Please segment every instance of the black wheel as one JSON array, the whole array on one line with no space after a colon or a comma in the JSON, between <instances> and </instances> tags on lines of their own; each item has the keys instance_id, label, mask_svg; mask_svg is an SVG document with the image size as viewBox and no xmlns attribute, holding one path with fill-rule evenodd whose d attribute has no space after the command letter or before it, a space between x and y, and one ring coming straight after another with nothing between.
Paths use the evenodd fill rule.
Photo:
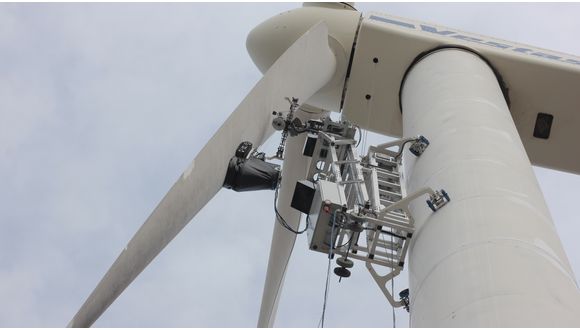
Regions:
<instances>
[{"instance_id":1,"label":"black wheel","mask_svg":"<svg viewBox=\"0 0 580 330\"><path fill-rule=\"evenodd\" d=\"M235 155L237 157L245 160L251 151L252 147L253 146L251 142L247 141L245 141L241 143L240 144L236 150Z\"/></svg>"},{"instance_id":2,"label":"black wheel","mask_svg":"<svg viewBox=\"0 0 580 330\"><path fill-rule=\"evenodd\" d=\"M399 293L399 297L402 299L408 298L409 296L409 290L408 288L403 290Z\"/></svg>"},{"instance_id":3,"label":"black wheel","mask_svg":"<svg viewBox=\"0 0 580 330\"><path fill-rule=\"evenodd\" d=\"M351 272L347 269L343 267L336 267L335 269L334 267L334 272L337 276L347 278L351 276Z\"/></svg>"},{"instance_id":4,"label":"black wheel","mask_svg":"<svg viewBox=\"0 0 580 330\"><path fill-rule=\"evenodd\" d=\"M446 192L445 190L441 189L441 193L446 200L449 201L450 201L450 197L449 196Z\"/></svg>"},{"instance_id":5,"label":"black wheel","mask_svg":"<svg viewBox=\"0 0 580 330\"><path fill-rule=\"evenodd\" d=\"M426 202L430 209L434 212L436 212L437 211L433 204L430 200L427 200Z\"/></svg>"},{"instance_id":6,"label":"black wheel","mask_svg":"<svg viewBox=\"0 0 580 330\"><path fill-rule=\"evenodd\" d=\"M409 150L413 155L417 157L421 156L421 153L419 151L412 147L410 147Z\"/></svg>"},{"instance_id":7,"label":"black wheel","mask_svg":"<svg viewBox=\"0 0 580 330\"><path fill-rule=\"evenodd\" d=\"M354 265L353 261L349 259L343 258L345 257L339 257L341 258L337 258L336 263L340 266L346 268L352 268Z\"/></svg>"}]
</instances>

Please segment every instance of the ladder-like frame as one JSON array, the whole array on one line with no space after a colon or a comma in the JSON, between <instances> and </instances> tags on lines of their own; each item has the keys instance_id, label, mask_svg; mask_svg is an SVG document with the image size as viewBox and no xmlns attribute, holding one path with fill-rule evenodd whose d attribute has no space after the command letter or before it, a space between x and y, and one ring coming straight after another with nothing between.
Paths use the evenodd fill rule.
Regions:
<instances>
[{"instance_id":1,"label":"ladder-like frame","mask_svg":"<svg viewBox=\"0 0 580 330\"><path fill-rule=\"evenodd\" d=\"M406 144L413 143L411 152L419 156L429 143L423 136L398 140L376 146L371 146L365 158L359 157L354 137L320 131L317 135L317 140L307 178L312 181L324 180L336 183L344 192L346 199L344 215L353 223L363 224L355 231L352 226L336 226L336 242L332 252L343 257L364 261L367 269L392 306L397 307L407 307L408 303L405 299L397 300L387 287L387 283L400 274L404 266L407 252L414 230L414 221L408 204L425 194L429 197L429 201L439 209L448 201L443 198L441 193L427 187L408 195L401 180L402 154ZM376 267L388 269L387 275L380 275ZM366 239L361 240L360 235L364 230ZM343 130L352 134L353 130ZM386 234L391 239L384 239Z\"/></svg>"}]
</instances>

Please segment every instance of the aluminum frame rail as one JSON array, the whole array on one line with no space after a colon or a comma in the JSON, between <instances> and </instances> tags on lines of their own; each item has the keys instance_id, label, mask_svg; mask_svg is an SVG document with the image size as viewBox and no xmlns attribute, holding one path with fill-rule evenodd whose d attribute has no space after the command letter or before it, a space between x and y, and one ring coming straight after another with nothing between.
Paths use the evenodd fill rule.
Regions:
<instances>
[{"instance_id":1,"label":"aluminum frame rail","mask_svg":"<svg viewBox=\"0 0 580 330\"><path fill-rule=\"evenodd\" d=\"M353 138L353 130L343 129L343 135L329 132L318 132L317 139L307 177L311 181L325 180L336 183L344 192L347 204L342 206L351 223L363 224L356 230L342 223L337 224L336 240L332 252L343 257L363 261L371 275L392 306L397 307L405 306L404 300L396 300L386 284L399 274L405 266L405 260L411 239L415 228L409 205L414 200L426 194L432 199L438 194L431 188L422 188L408 196L401 178L402 165L400 156L406 144L417 140L417 138L408 138L370 147L367 155L361 158L358 154L356 145L357 141ZM388 269L386 275L380 275L376 267ZM364 231L364 240L359 236ZM342 124L348 126L344 121ZM444 205L445 201L439 205Z\"/></svg>"}]
</instances>

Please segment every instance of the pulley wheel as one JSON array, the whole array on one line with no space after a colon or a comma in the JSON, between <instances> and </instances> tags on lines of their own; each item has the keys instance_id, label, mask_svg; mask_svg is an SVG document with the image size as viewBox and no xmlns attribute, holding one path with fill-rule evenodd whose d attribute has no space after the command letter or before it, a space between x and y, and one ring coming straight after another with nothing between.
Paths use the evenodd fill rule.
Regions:
<instances>
[{"instance_id":1,"label":"pulley wheel","mask_svg":"<svg viewBox=\"0 0 580 330\"><path fill-rule=\"evenodd\" d=\"M354 265L353 261L349 259L343 258L345 257L339 257L341 258L337 258L336 263L340 266L346 268L352 268Z\"/></svg>"},{"instance_id":2,"label":"pulley wheel","mask_svg":"<svg viewBox=\"0 0 580 330\"><path fill-rule=\"evenodd\" d=\"M347 269L343 267L336 267L335 269L334 267L334 272L337 276L347 278L351 276L351 272Z\"/></svg>"}]
</instances>

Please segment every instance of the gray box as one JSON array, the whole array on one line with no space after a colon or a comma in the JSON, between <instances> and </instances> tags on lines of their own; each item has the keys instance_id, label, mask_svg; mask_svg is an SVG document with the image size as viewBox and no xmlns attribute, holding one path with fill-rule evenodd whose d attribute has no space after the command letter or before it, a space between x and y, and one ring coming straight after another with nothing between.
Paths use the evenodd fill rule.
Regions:
<instances>
[{"instance_id":1,"label":"gray box","mask_svg":"<svg viewBox=\"0 0 580 330\"><path fill-rule=\"evenodd\" d=\"M310 220L307 232L309 247L311 250L328 254L331 242L332 222L334 214L336 210L341 210L343 205L346 204L346 200L343 186L336 183L324 180L321 180L315 183L316 189L309 214ZM334 231L333 244L335 243L339 228L335 226Z\"/></svg>"}]
</instances>

